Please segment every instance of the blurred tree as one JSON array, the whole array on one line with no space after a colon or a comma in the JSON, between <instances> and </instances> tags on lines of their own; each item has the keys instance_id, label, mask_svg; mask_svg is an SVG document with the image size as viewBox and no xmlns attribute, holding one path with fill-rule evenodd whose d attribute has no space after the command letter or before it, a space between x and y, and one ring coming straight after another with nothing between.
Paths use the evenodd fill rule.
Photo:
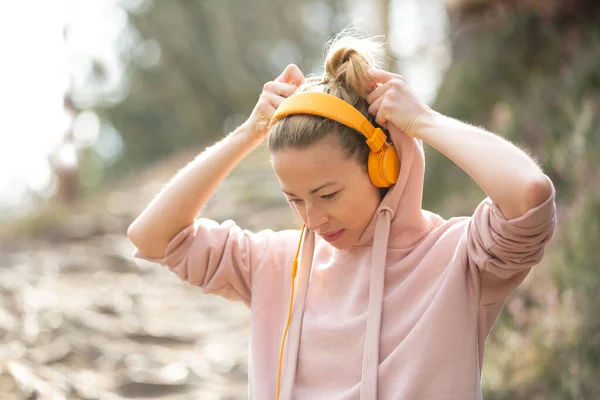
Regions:
<instances>
[{"instance_id":1,"label":"blurred tree","mask_svg":"<svg viewBox=\"0 0 600 400\"><path fill-rule=\"evenodd\" d=\"M321 0L308 3L285 0L257 0L252 2L222 1L178 1L152 1L150 9L129 13L130 33L120 41L122 63L126 66L126 96L115 103L109 96L100 97L94 108L104 122L113 125L122 137L122 152L119 158L106 168L106 177L123 176L177 150L202 145L234 129L252 109L264 83L272 79L290 63L299 64L305 73L321 72L322 46L326 39L341 30L347 23L344 0ZM108 67L99 60L94 60L94 67L88 80L82 83L82 88L89 91L92 83L104 80ZM96 95L103 94L100 86Z\"/></svg>"},{"instance_id":2,"label":"blurred tree","mask_svg":"<svg viewBox=\"0 0 600 400\"><path fill-rule=\"evenodd\" d=\"M391 36L390 22L392 1L390 0L379 0L380 30L381 28L382 34L386 36L385 45L385 54L389 57L391 57L393 53L389 44ZM395 63L391 63L391 58L386 58L382 60L384 69L395 72Z\"/></svg>"},{"instance_id":3,"label":"blurred tree","mask_svg":"<svg viewBox=\"0 0 600 400\"><path fill-rule=\"evenodd\" d=\"M516 1L502 0L472 1L446 0L452 24L451 30L453 61L443 81L433 108L449 115L481 125L531 150L556 185L559 208L559 226L543 264L533 269L532 278L510 298L488 342L483 374L487 399L600 399L600 312L597 294L600 289L600 248L596 245L600 232L600 159L598 151L600 140L600 4L596 1ZM430 151L428 155L426 207L440 208L450 215L470 214L484 195L474 182L440 154Z\"/></svg>"},{"instance_id":4,"label":"blurred tree","mask_svg":"<svg viewBox=\"0 0 600 400\"><path fill-rule=\"evenodd\" d=\"M69 83L63 96L63 107L65 112L69 119L68 125L59 144L56 147L49 155L48 160L56 176L58 189L56 195L59 201L68 204L72 203L77 199L80 189L78 174L78 157L75 149L74 132L74 121L80 110L75 105L72 98L73 84L73 77L69 75L68 80ZM63 29L63 38L66 39L68 29Z\"/></svg>"}]
</instances>

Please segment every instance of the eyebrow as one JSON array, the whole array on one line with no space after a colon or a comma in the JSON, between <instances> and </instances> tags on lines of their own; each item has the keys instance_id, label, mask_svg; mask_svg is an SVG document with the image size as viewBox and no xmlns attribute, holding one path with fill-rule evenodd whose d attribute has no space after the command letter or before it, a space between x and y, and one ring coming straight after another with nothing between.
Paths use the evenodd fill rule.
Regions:
<instances>
[{"instance_id":1,"label":"eyebrow","mask_svg":"<svg viewBox=\"0 0 600 400\"><path fill-rule=\"evenodd\" d=\"M336 183L334 182L328 182L314 189L313 189L308 193L313 194L314 194L320 190L328 186L334 185ZM297 195L290 193L282 189L280 190L289 196L298 197Z\"/></svg>"}]
</instances>

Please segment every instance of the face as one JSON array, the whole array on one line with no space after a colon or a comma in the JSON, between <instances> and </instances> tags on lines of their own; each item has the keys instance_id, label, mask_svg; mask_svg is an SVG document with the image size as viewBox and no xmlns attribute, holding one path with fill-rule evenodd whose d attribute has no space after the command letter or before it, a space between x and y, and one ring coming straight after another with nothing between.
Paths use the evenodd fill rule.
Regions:
<instances>
[{"instance_id":1,"label":"face","mask_svg":"<svg viewBox=\"0 0 600 400\"><path fill-rule=\"evenodd\" d=\"M325 239L333 246L339 249L347 249L355 244L374 214L381 201L379 188L372 184L364 167L354 158L346 158L335 135L328 135L322 140L303 150L291 149L282 149L271 154L272 165L279 180L282 190L291 206L307 227Z\"/></svg>"}]
</instances>

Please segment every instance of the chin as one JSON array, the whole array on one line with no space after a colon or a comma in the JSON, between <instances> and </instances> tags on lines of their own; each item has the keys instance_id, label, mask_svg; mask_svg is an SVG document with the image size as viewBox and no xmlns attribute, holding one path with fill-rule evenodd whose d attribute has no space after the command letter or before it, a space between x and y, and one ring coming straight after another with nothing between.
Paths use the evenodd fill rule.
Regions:
<instances>
[{"instance_id":1,"label":"chin","mask_svg":"<svg viewBox=\"0 0 600 400\"><path fill-rule=\"evenodd\" d=\"M329 243L331 246L339 250L347 250L354 246L354 245L356 241L352 239L346 238L341 238L342 240L337 241Z\"/></svg>"},{"instance_id":2,"label":"chin","mask_svg":"<svg viewBox=\"0 0 600 400\"><path fill-rule=\"evenodd\" d=\"M330 246L335 248L339 250L345 250L349 248L349 246L342 244L332 243L328 243Z\"/></svg>"}]
</instances>

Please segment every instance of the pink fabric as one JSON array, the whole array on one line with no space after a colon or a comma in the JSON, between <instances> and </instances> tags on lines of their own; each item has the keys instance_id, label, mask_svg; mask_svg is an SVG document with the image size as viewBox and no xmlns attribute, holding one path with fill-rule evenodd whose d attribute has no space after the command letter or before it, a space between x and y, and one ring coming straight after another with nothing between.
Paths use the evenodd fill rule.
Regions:
<instances>
[{"instance_id":1,"label":"pink fabric","mask_svg":"<svg viewBox=\"0 0 600 400\"><path fill-rule=\"evenodd\" d=\"M532 267L540 261L556 225L554 194L542 204L516 219L507 220L491 199L484 199L472 216L447 219L421 209L424 167L423 149L420 142L407 137L395 145L401 149L402 169L398 183L389 191L357 245L346 251L337 250L309 231L302 249L296 297L284 357L282 399L351 399L368 398L376 389L377 399L481 399L480 380L485 340L509 293L521 283ZM173 238L163 258L150 260L168 267L180 277L210 293L247 303L251 310L250 398L275 399L279 350L287 315L290 290L290 270L300 231L265 231L254 233L242 230L231 221L221 224L201 218ZM382 301L379 340L364 342L374 326L367 327L367 310L370 302ZM377 263L375 253L385 251L383 293L370 299L377 285L371 281L371 267ZM367 389L369 379L363 372L363 356L373 348L378 349L376 381ZM384 213L391 219L387 241L375 233L375 226ZM134 256L148 259L138 252Z\"/></svg>"}]
</instances>

